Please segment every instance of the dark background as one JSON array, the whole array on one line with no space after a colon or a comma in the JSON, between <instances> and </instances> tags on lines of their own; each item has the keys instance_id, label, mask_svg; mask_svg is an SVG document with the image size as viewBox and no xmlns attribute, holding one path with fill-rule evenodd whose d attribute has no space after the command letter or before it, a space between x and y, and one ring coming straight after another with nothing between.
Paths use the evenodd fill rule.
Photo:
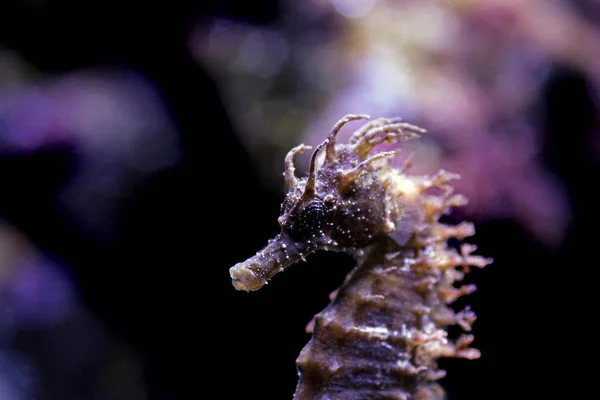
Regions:
<instances>
[{"instance_id":1,"label":"dark background","mask_svg":"<svg viewBox=\"0 0 600 400\"><path fill-rule=\"evenodd\" d=\"M197 2L48 1L41 7L20 1L4 0L0 6L0 43L20 53L29 62L44 73L59 74L90 65L125 66L141 73L156 84L179 128L184 156L178 164L136 189L136 197L121 210L117 237L104 241L91 238L82 227L64 217L55 195L77 167L77 158L68 146L0 159L0 216L27 234L35 245L67 265L87 306L116 335L124 338L141 360L149 399L249 398L291 398L297 380L294 359L310 337L303 332L305 324L328 303L327 294L338 286L353 264L349 256L318 252L308 262L277 277L277 283L251 294L233 290L227 269L260 249L278 231L277 218L282 195L264 189L234 131L210 76L190 57L185 36L195 21L217 15L246 19L260 25L278 18L278 2L215 1ZM580 398L590 385L585 368L574 360L581 356L590 359L595 336L587 307L594 301L593 280L598 219L596 189L598 162L589 149L589 138L598 118L585 75L561 65L554 65L537 107L547 129L544 155L546 166L565 182L575 214L566 243L553 251L541 245L510 220L479 223L476 241L482 254L495 258L495 263L470 277L480 289L467 300L479 316L474 329L476 343L483 355L479 361L441 360L449 375L442 381L451 399L532 398ZM84 399L49 367L44 371L47 399ZM26 346L27 339L18 337L14 346Z\"/></svg>"}]
</instances>

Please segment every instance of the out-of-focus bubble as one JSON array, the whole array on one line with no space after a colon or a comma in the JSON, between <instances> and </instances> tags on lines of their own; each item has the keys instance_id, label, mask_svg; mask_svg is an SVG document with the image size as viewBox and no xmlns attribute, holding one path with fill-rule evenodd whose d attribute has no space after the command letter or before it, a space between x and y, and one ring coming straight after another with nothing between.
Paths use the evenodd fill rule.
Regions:
<instances>
[{"instance_id":1,"label":"out-of-focus bubble","mask_svg":"<svg viewBox=\"0 0 600 400\"><path fill-rule=\"evenodd\" d=\"M278 33L266 31L252 32L243 39L241 43L237 58L240 68L264 77L269 77L279 71L288 54L287 44Z\"/></svg>"},{"instance_id":2,"label":"out-of-focus bubble","mask_svg":"<svg viewBox=\"0 0 600 400\"><path fill-rule=\"evenodd\" d=\"M365 16L374 6L377 0L330 0L332 4L339 13L348 18L359 18Z\"/></svg>"},{"instance_id":3,"label":"out-of-focus bubble","mask_svg":"<svg viewBox=\"0 0 600 400\"><path fill-rule=\"evenodd\" d=\"M193 32L191 39L192 45L192 51L199 51L195 46L199 44L198 42L204 38L200 39L200 37L204 35L206 39L203 44L204 50L205 52L216 59L222 59L229 56L236 42L236 39L232 32L235 28L234 23L228 20L218 19L211 24L208 34L199 30Z\"/></svg>"}]
</instances>

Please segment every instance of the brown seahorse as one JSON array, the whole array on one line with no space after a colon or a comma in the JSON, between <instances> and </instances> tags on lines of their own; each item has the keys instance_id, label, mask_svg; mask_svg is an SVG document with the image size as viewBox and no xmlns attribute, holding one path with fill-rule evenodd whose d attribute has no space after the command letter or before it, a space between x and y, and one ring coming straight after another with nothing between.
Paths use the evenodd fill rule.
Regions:
<instances>
[{"instance_id":1,"label":"brown seahorse","mask_svg":"<svg viewBox=\"0 0 600 400\"><path fill-rule=\"evenodd\" d=\"M340 288L331 294L331 303L313 319L306 330L314 335L296 360L300 380L293 399L441 399L445 394L436 381L446 373L437 367L437 358L444 357L478 358L479 351L469 347L474 337L465 334L453 342L448 337L445 328L456 323L468 332L476 316L468 308L456 313L448 305L458 298L475 290L474 285L455 286L472 266L483 267L492 261L472 254L474 245L464 244L458 249L447 245L450 238L463 239L474 234L473 224L465 222L455 225L442 224L438 219L453 207L464 205L467 199L455 193L449 182L459 176L442 170L433 176L414 176L405 174L409 161L399 169L389 164L396 151L370 153L376 146L418 137L425 130L396 118L381 118L368 122L352 134L348 144L335 143L337 132L349 121L370 118L366 115L347 115L336 123L326 140L311 155L308 176L302 179L295 178L294 155L310 148L303 145L293 148L286 157L284 177L289 190L282 205L279 221L282 231L254 256L229 269L235 289L250 291L259 289L278 272L317 250L345 251L353 255L358 262Z\"/></svg>"}]
</instances>

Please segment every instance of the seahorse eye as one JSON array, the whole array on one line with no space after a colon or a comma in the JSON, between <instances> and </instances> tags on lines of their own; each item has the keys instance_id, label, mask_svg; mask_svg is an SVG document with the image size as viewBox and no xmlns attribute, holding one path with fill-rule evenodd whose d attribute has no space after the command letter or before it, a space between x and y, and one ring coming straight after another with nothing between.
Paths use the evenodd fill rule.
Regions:
<instances>
[{"instance_id":1,"label":"seahorse eye","mask_svg":"<svg viewBox=\"0 0 600 400\"><path fill-rule=\"evenodd\" d=\"M325 212L323 201L316 199L307 204L303 209L301 215L301 219L303 224L307 226L312 226L320 228L324 222Z\"/></svg>"},{"instance_id":2,"label":"seahorse eye","mask_svg":"<svg viewBox=\"0 0 600 400\"><path fill-rule=\"evenodd\" d=\"M301 239L309 238L323 230L326 224L326 215L324 203L319 199L314 199L301 205L293 217L288 220L289 224L288 229L296 238Z\"/></svg>"}]
</instances>

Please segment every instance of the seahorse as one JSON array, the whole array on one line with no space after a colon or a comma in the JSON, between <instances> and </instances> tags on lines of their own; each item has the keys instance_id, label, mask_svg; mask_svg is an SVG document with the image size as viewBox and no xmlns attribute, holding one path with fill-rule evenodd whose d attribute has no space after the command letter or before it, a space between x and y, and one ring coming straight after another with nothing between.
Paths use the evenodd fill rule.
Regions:
<instances>
[{"instance_id":1,"label":"seahorse","mask_svg":"<svg viewBox=\"0 0 600 400\"><path fill-rule=\"evenodd\" d=\"M474 224L465 221L452 225L440 222L441 216L466 203L466 197L454 193L451 183L458 175L442 170L431 176L409 175L410 159L397 168L389 162L399 150L372 152L377 146L418 138L426 130L397 118L381 118L368 121L352 134L348 143L337 143L336 136L343 126L352 120L371 119L368 115L347 114L335 124L327 137L312 153L307 177L295 177L294 156L312 148L302 144L290 150L285 159L284 179L288 188L278 221L282 231L254 256L230 269L232 283L237 290L253 291L259 289L279 272L317 250L344 251L355 257L356 265L339 288L330 295L331 303L308 324L307 331L312 337L296 360L299 379L293 399L386 399L417 400L445 398L443 389L436 381L446 374L436 365L439 357L479 358L479 350L470 347L474 337L466 333L454 340L448 337L447 326L458 324L468 333L476 317L469 307L456 313L449 305L461 296L471 293L476 289L473 284L457 286L471 267L484 267L493 260L471 254L477 249L473 244L449 245L449 238L461 240L474 234Z\"/></svg>"}]
</instances>

